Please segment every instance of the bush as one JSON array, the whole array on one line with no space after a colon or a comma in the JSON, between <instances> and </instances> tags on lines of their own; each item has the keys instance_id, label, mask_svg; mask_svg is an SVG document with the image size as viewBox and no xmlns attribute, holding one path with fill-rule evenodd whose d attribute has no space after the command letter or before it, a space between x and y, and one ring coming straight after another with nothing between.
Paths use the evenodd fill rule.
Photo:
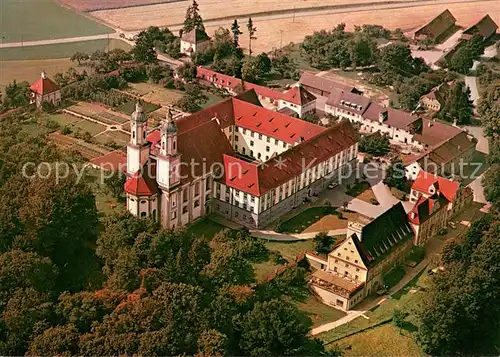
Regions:
<instances>
[{"instance_id":1,"label":"bush","mask_svg":"<svg viewBox=\"0 0 500 357\"><path fill-rule=\"evenodd\" d=\"M46 128L48 128L50 130L56 130L60 128L60 124L54 120L50 119L47 119L44 124Z\"/></svg>"},{"instance_id":2,"label":"bush","mask_svg":"<svg viewBox=\"0 0 500 357\"><path fill-rule=\"evenodd\" d=\"M60 130L60 131L62 135L67 135L71 134L72 131L70 127L66 125Z\"/></svg>"}]
</instances>

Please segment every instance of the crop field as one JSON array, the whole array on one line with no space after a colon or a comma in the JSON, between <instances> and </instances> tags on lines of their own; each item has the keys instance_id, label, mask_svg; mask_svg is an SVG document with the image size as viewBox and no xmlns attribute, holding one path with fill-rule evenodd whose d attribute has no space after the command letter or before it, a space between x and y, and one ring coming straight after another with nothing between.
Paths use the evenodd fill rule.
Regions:
<instances>
[{"instance_id":1,"label":"crop field","mask_svg":"<svg viewBox=\"0 0 500 357\"><path fill-rule=\"evenodd\" d=\"M130 88L127 91L141 97L145 101L159 104L163 106L167 106L173 104L184 95L182 92L178 90L164 88L158 85L147 83L129 83Z\"/></svg>"},{"instance_id":2,"label":"crop field","mask_svg":"<svg viewBox=\"0 0 500 357\"><path fill-rule=\"evenodd\" d=\"M69 9L63 7L50 0L0 0L0 33L3 38L3 42L12 42L33 41L96 35L110 33L114 32L111 28L83 16Z\"/></svg>"},{"instance_id":3,"label":"crop field","mask_svg":"<svg viewBox=\"0 0 500 357\"><path fill-rule=\"evenodd\" d=\"M103 0L59 0L59 2L65 6L69 6L79 11L87 12L99 10L111 9L115 9L138 6L142 6L156 4L172 2L179 1L188 1L186 0L106 0L104 3Z\"/></svg>"},{"instance_id":4,"label":"crop field","mask_svg":"<svg viewBox=\"0 0 500 357\"><path fill-rule=\"evenodd\" d=\"M94 140L102 144L107 144L110 142L115 142L116 144L125 146L131 137L129 135L119 131L108 131L94 137Z\"/></svg>"},{"instance_id":5,"label":"crop field","mask_svg":"<svg viewBox=\"0 0 500 357\"><path fill-rule=\"evenodd\" d=\"M104 51L118 48L126 50L130 50L131 46L122 40L114 39L98 39L100 40L81 41L77 42L43 45L19 47L3 48L0 49L0 61L29 60L56 59L69 58L77 51L90 54L98 50Z\"/></svg>"},{"instance_id":6,"label":"crop field","mask_svg":"<svg viewBox=\"0 0 500 357\"><path fill-rule=\"evenodd\" d=\"M4 87L15 79L17 82L27 81L31 83L40 78L41 73L44 69L49 76L49 77L53 77L55 73L60 72L65 73L69 68L74 66L72 62L67 59L53 59L49 60L33 60L11 61L0 61L0 91L3 91ZM0 51L0 57L1 55L1 50Z\"/></svg>"},{"instance_id":7,"label":"crop field","mask_svg":"<svg viewBox=\"0 0 500 357\"><path fill-rule=\"evenodd\" d=\"M352 30L354 25L369 24L380 24L390 29L401 28L406 31L421 26L444 10L449 9L457 19L458 25L469 26L488 12L495 22L500 22L500 11L494 11L497 2L488 0L451 2L443 0L430 1L426 0L386 4L366 5L375 1L358 0L350 2L342 0L337 3L339 7L348 3L349 7L318 11L313 9L303 10L303 8L312 8L333 3L326 0L287 0L280 2L268 0L229 0L225 1L199 0L200 14L204 18L207 31L211 36L220 25L229 28L234 18L239 16L243 33L240 39L241 46L247 47L248 43L246 28L246 18L250 13L270 11L269 15L252 16L257 29L256 40L252 41L252 47L255 52L271 50L291 42L296 43L301 42L305 35L323 29L330 29L339 23L346 23L347 30ZM95 12L92 15L116 27L130 31L141 29L151 25L162 26L169 26L174 30L180 29L180 22L184 17L187 3L174 3ZM273 14L277 9L293 9L295 5L295 13Z\"/></svg>"}]
</instances>

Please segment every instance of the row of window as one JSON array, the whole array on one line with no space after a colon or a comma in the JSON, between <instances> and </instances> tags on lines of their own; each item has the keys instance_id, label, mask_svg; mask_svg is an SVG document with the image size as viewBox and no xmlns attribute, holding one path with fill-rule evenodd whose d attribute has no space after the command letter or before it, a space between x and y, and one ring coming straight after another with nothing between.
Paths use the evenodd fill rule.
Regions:
<instances>
[{"instance_id":1,"label":"row of window","mask_svg":"<svg viewBox=\"0 0 500 357\"><path fill-rule=\"evenodd\" d=\"M249 133L249 134L252 138L257 137L258 137L259 140L263 140L263 134L257 133L253 131L248 129ZM247 129L243 128L240 127L239 130L242 134L247 135ZM278 139L274 139L274 144L278 146L280 141ZM267 136L266 139L267 142L270 143L272 138L269 136ZM286 148L286 144L287 143L283 142L282 143L283 148ZM235 141L238 141L238 137L235 133ZM251 141L251 146L253 146L253 141Z\"/></svg>"}]
</instances>

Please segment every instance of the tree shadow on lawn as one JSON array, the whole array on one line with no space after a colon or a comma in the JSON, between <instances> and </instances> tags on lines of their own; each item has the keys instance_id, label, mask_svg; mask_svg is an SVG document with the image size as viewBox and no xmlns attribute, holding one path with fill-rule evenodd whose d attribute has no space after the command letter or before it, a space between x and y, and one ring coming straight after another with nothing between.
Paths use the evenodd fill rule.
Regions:
<instances>
[{"instance_id":1,"label":"tree shadow on lawn","mask_svg":"<svg viewBox=\"0 0 500 357\"><path fill-rule=\"evenodd\" d=\"M410 333L414 333L418 331L418 327L416 326L412 323L407 321L404 321L402 327L400 327L404 330L408 331Z\"/></svg>"}]
</instances>

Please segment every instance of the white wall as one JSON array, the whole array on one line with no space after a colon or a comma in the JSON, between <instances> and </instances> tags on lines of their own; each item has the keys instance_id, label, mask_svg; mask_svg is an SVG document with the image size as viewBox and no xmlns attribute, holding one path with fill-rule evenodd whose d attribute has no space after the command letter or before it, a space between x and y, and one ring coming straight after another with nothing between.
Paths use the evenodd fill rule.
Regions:
<instances>
[{"instance_id":1,"label":"white wall","mask_svg":"<svg viewBox=\"0 0 500 357\"><path fill-rule=\"evenodd\" d=\"M273 137L258 133L251 130L237 127L234 133L234 144L233 148L238 152L262 161L268 161L273 155L277 155L287 150L293 146Z\"/></svg>"}]
</instances>

